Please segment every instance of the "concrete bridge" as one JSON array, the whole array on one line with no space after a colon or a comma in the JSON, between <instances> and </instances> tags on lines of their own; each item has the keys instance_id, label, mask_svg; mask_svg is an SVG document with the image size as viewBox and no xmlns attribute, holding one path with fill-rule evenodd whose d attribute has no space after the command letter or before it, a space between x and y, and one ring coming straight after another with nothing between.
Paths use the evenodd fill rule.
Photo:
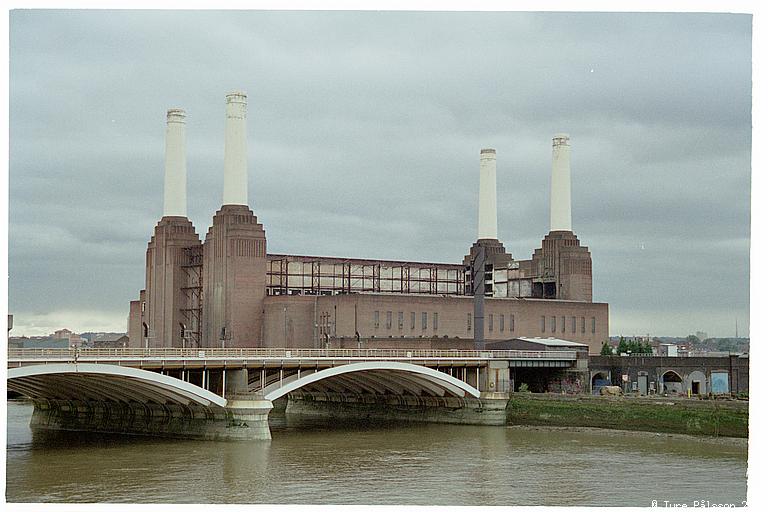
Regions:
<instances>
[{"instance_id":1,"label":"concrete bridge","mask_svg":"<svg viewBox=\"0 0 768 512\"><path fill-rule=\"evenodd\" d=\"M365 349L166 349L9 349L8 388L35 400L32 426L42 428L178 436L211 439L270 439L267 418L274 401L289 395L292 404L305 412L316 411L320 404L344 404L347 408L394 407L410 419L475 424L503 424L510 389L514 389L510 368L573 369L579 364L575 351L487 351Z\"/></svg>"}]
</instances>

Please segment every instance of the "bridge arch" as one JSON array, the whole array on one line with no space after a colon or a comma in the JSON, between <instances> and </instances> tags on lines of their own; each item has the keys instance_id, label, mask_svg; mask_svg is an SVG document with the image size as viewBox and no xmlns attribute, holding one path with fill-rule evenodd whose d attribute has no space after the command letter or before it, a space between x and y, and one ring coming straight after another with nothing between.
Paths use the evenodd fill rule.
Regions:
<instances>
[{"instance_id":1,"label":"bridge arch","mask_svg":"<svg viewBox=\"0 0 768 512\"><path fill-rule=\"evenodd\" d=\"M156 403L161 404L172 403L186 405L194 403L204 406L226 407L226 399L198 386L172 377L141 369L108 364L76 363L49 364L32 365L8 369L7 382L8 388L35 399L92 400L98 401L109 400L127 402Z\"/></svg>"},{"instance_id":2,"label":"bridge arch","mask_svg":"<svg viewBox=\"0 0 768 512\"><path fill-rule=\"evenodd\" d=\"M311 373L304 373L301 377L295 376L291 379L285 379L282 383L276 382L263 389L265 399L273 401L291 392L306 386L314 387L327 381L330 386L340 384L344 387L351 386L371 390L385 392L389 390L396 393L406 390L418 395L423 394L433 396L480 397L480 391L468 384L445 373L423 366L408 363L389 361L368 361L342 365Z\"/></svg>"}]
</instances>

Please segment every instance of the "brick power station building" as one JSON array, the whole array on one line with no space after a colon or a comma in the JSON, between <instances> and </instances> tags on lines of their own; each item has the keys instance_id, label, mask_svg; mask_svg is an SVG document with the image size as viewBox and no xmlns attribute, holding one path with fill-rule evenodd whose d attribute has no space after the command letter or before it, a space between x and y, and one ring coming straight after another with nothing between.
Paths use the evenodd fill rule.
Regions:
<instances>
[{"instance_id":1,"label":"brick power station building","mask_svg":"<svg viewBox=\"0 0 768 512\"><path fill-rule=\"evenodd\" d=\"M550 230L529 260L515 260L498 240L496 209L496 155L493 149L481 149L478 236L463 261L455 264L273 254L267 251L266 231L247 204L246 95L233 92L226 97L226 119L223 203L202 241L187 216L186 197L185 112L176 108L168 111L167 117L163 216L157 224L147 247L145 288L131 304L128 322L130 345L136 347L254 347L475 348L475 328L481 328L485 342L492 343L523 337L552 337L588 344L590 353L597 353L608 336L608 304L592 302L592 268L590 251L580 244L571 227L570 150L569 136L561 134L554 136L550 204ZM485 296L479 314L475 308L477 293Z\"/></svg>"}]
</instances>

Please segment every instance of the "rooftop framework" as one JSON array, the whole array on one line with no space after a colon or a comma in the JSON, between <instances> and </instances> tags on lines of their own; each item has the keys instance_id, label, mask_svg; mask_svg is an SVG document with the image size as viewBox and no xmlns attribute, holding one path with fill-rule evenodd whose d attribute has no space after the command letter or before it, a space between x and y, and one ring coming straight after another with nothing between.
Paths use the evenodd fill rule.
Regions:
<instances>
[{"instance_id":1,"label":"rooftop framework","mask_svg":"<svg viewBox=\"0 0 768 512\"><path fill-rule=\"evenodd\" d=\"M464 265L322 257L287 255L268 255L267 290L268 295L328 295L344 293L403 293L445 295L464 295Z\"/></svg>"}]
</instances>

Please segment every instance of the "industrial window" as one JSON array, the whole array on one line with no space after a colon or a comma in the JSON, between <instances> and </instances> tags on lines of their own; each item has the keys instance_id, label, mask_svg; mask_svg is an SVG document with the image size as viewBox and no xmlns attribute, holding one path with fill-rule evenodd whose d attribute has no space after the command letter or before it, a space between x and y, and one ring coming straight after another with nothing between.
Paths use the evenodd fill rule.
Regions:
<instances>
[{"instance_id":1,"label":"industrial window","mask_svg":"<svg viewBox=\"0 0 768 512\"><path fill-rule=\"evenodd\" d=\"M594 334L596 331L596 321L595 317L592 317L591 320L591 332Z\"/></svg>"},{"instance_id":2,"label":"industrial window","mask_svg":"<svg viewBox=\"0 0 768 512\"><path fill-rule=\"evenodd\" d=\"M415 329L416 321L416 314L415 312L411 312L411 329Z\"/></svg>"},{"instance_id":3,"label":"industrial window","mask_svg":"<svg viewBox=\"0 0 768 512\"><path fill-rule=\"evenodd\" d=\"M380 324L380 318L379 311L374 311L374 328L378 328Z\"/></svg>"},{"instance_id":4,"label":"industrial window","mask_svg":"<svg viewBox=\"0 0 768 512\"><path fill-rule=\"evenodd\" d=\"M504 315L502 314L500 315L499 316L499 330L503 332L504 330L505 325L504 324Z\"/></svg>"},{"instance_id":5,"label":"industrial window","mask_svg":"<svg viewBox=\"0 0 768 512\"><path fill-rule=\"evenodd\" d=\"M585 317L581 317L581 333L585 333L586 331L586 326Z\"/></svg>"},{"instance_id":6,"label":"industrial window","mask_svg":"<svg viewBox=\"0 0 768 512\"><path fill-rule=\"evenodd\" d=\"M574 316L571 317L571 322L572 326L571 327L572 333L576 333L576 317Z\"/></svg>"},{"instance_id":7,"label":"industrial window","mask_svg":"<svg viewBox=\"0 0 768 512\"><path fill-rule=\"evenodd\" d=\"M566 331L566 317L564 316L561 317L562 327L562 333L565 333Z\"/></svg>"},{"instance_id":8,"label":"industrial window","mask_svg":"<svg viewBox=\"0 0 768 512\"><path fill-rule=\"evenodd\" d=\"M488 317L488 328L489 332L492 332L493 330L493 314L489 314Z\"/></svg>"},{"instance_id":9,"label":"industrial window","mask_svg":"<svg viewBox=\"0 0 768 512\"><path fill-rule=\"evenodd\" d=\"M514 331L515 329L515 317L512 313L512 315L510 315L510 331Z\"/></svg>"},{"instance_id":10,"label":"industrial window","mask_svg":"<svg viewBox=\"0 0 768 512\"><path fill-rule=\"evenodd\" d=\"M404 319L404 313L402 312L398 312L398 327L399 329L403 329Z\"/></svg>"},{"instance_id":11,"label":"industrial window","mask_svg":"<svg viewBox=\"0 0 768 512\"><path fill-rule=\"evenodd\" d=\"M427 328L427 312L422 312L422 330L426 330Z\"/></svg>"},{"instance_id":12,"label":"industrial window","mask_svg":"<svg viewBox=\"0 0 768 512\"><path fill-rule=\"evenodd\" d=\"M556 316L552 316L551 318L550 327L552 333L556 332Z\"/></svg>"},{"instance_id":13,"label":"industrial window","mask_svg":"<svg viewBox=\"0 0 768 512\"><path fill-rule=\"evenodd\" d=\"M387 311L386 320L386 327L387 329L391 329L392 325L392 313L391 311Z\"/></svg>"},{"instance_id":14,"label":"industrial window","mask_svg":"<svg viewBox=\"0 0 768 512\"><path fill-rule=\"evenodd\" d=\"M433 314L433 329L436 330L438 329L438 314L439 313L435 312Z\"/></svg>"},{"instance_id":15,"label":"industrial window","mask_svg":"<svg viewBox=\"0 0 768 512\"><path fill-rule=\"evenodd\" d=\"M471 331L472 327L472 313L468 313L467 316L467 331Z\"/></svg>"},{"instance_id":16,"label":"industrial window","mask_svg":"<svg viewBox=\"0 0 768 512\"><path fill-rule=\"evenodd\" d=\"M546 330L545 323L545 316L541 316L540 319L540 326L542 334Z\"/></svg>"}]
</instances>

